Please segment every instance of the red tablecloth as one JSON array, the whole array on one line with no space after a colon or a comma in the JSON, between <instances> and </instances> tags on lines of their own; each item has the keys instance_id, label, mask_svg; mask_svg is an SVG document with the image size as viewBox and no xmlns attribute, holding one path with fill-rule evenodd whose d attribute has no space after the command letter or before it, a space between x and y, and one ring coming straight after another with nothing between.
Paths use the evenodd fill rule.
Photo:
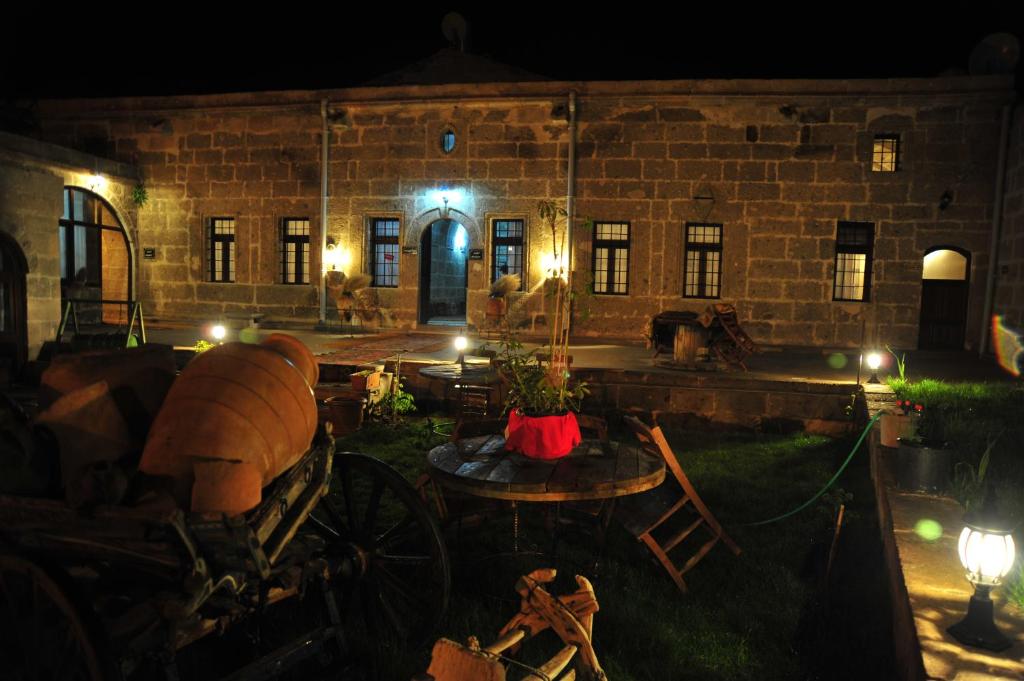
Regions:
<instances>
[{"instance_id":1,"label":"red tablecloth","mask_svg":"<svg viewBox=\"0 0 1024 681\"><path fill-rule=\"evenodd\" d=\"M555 459L566 455L582 440L575 414L571 412L560 416L529 417L521 414L519 410L513 410L509 415L505 449L509 451L518 451L531 458L544 459Z\"/></svg>"}]
</instances>

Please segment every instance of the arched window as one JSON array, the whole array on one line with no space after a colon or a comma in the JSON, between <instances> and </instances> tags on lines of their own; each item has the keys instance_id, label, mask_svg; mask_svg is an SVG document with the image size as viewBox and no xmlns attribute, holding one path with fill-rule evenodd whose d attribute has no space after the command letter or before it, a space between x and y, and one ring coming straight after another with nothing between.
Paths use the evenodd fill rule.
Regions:
<instances>
[{"instance_id":1,"label":"arched window","mask_svg":"<svg viewBox=\"0 0 1024 681\"><path fill-rule=\"evenodd\" d=\"M963 281L968 279L968 270L969 264L967 256L959 251L941 247L930 251L924 256L923 265L923 279L930 280L948 280Z\"/></svg>"},{"instance_id":2,"label":"arched window","mask_svg":"<svg viewBox=\"0 0 1024 681\"><path fill-rule=\"evenodd\" d=\"M87 190L76 187L64 187L63 213L59 223L59 249L62 290L63 297L126 301L132 299L131 279L132 265L126 232L111 206L101 197ZM128 308L121 306L103 305L103 316L105 321L122 314Z\"/></svg>"}]
</instances>

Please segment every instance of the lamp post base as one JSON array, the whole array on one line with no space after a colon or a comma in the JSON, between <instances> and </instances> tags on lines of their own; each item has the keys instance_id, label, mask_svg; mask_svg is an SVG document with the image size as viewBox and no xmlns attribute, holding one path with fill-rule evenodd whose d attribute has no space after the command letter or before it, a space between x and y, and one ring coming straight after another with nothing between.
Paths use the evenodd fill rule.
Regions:
<instances>
[{"instance_id":1,"label":"lamp post base","mask_svg":"<svg viewBox=\"0 0 1024 681\"><path fill-rule=\"evenodd\" d=\"M965 645L981 648L996 652L1006 650L1012 646L1012 642L998 630L994 622L993 613L993 604L986 591L982 597L977 592L971 597L966 615L963 620L946 629L952 636Z\"/></svg>"}]
</instances>

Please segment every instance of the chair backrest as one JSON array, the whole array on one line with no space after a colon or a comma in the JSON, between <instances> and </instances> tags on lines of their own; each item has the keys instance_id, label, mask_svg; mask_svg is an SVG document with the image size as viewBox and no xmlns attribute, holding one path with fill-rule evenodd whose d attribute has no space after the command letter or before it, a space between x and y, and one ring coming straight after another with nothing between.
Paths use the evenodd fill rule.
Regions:
<instances>
[{"instance_id":1,"label":"chair backrest","mask_svg":"<svg viewBox=\"0 0 1024 681\"><path fill-rule=\"evenodd\" d=\"M635 417L625 415L624 420L637 437L645 451L662 457L675 480L691 500L695 508L710 521L717 530L721 531L720 527L688 478L659 426L651 428Z\"/></svg>"},{"instance_id":2,"label":"chair backrest","mask_svg":"<svg viewBox=\"0 0 1024 681\"><path fill-rule=\"evenodd\" d=\"M492 419L461 420L457 421L451 436L452 442L472 437L502 433L507 425L507 419Z\"/></svg>"},{"instance_id":3,"label":"chair backrest","mask_svg":"<svg viewBox=\"0 0 1024 681\"><path fill-rule=\"evenodd\" d=\"M578 425L581 431L587 431L587 434L591 434L601 441L608 441L608 431L606 419L597 416L582 414L577 414L576 417Z\"/></svg>"},{"instance_id":4,"label":"chair backrest","mask_svg":"<svg viewBox=\"0 0 1024 681\"><path fill-rule=\"evenodd\" d=\"M668 469L679 484L686 488L692 487L677 458L659 426L652 428L648 426L636 417L626 415L623 419L636 437L645 451L664 460Z\"/></svg>"}]
</instances>

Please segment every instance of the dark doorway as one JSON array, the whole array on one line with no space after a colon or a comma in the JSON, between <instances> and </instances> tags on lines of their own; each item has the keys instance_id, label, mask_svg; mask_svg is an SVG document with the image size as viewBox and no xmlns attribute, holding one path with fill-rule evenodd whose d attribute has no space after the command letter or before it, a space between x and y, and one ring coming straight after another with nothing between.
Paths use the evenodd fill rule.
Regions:
<instances>
[{"instance_id":1,"label":"dark doorway","mask_svg":"<svg viewBox=\"0 0 1024 681\"><path fill-rule=\"evenodd\" d=\"M465 227L453 220L443 219L434 222L424 230L420 244L420 323L459 326L466 325L467 256L468 236Z\"/></svg>"},{"instance_id":2,"label":"dark doorway","mask_svg":"<svg viewBox=\"0 0 1024 681\"><path fill-rule=\"evenodd\" d=\"M0 376L6 375L6 379L16 375L27 359L26 288L27 264L23 253L17 243L8 235L0 233Z\"/></svg>"},{"instance_id":3,"label":"dark doorway","mask_svg":"<svg viewBox=\"0 0 1024 681\"><path fill-rule=\"evenodd\" d=\"M964 346L970 267L970 253L959 248L942 246L930 249L925 253L922 284L919 348L933 350L962 350Z\"/></svg>"}]
</instances>

